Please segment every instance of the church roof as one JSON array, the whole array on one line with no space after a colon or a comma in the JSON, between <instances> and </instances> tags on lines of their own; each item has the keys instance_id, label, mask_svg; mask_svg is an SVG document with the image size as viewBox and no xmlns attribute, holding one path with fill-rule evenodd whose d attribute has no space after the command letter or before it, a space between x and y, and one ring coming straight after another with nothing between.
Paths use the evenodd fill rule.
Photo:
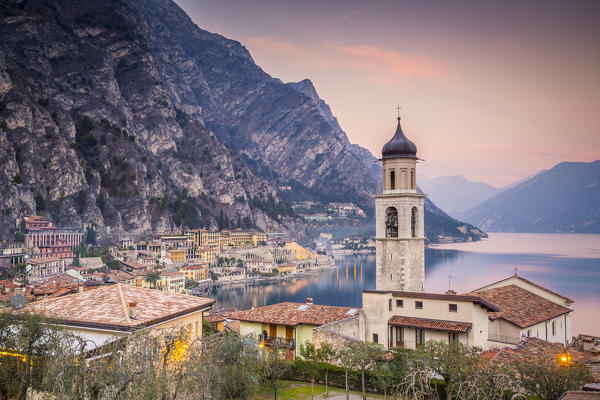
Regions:
<instances>
[{"instance_id":1,"label":"church roof","mask_svg":"<svg viewBox=\"0 0 600 400\"><path fill-rule=\"evenodd\" d=\"M398 123L396 131L392 139L383 146L382 151L382 155L383 159L394 158L416 158L417 149L416 145L407 138L404 134L402 130L400 122L400 118L398 116Z\"/></svg>"}]
</instances>

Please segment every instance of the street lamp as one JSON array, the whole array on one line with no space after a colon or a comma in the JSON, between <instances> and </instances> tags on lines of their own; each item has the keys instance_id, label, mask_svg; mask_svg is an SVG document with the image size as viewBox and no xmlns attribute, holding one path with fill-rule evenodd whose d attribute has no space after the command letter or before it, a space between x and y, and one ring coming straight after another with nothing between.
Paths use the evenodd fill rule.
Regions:
<instances>
[{"instance_id":1,"label":"street lamp","mask_svg":"<svg viewBox=\"0 0 600 400\"><path fill-rule=\"evenodd\" d=\"M567 352L566 353L560 354L559 357L559 363L562 365L567 367L571 365L572 359L571 355Z\"/></svg>"}]
</instances>

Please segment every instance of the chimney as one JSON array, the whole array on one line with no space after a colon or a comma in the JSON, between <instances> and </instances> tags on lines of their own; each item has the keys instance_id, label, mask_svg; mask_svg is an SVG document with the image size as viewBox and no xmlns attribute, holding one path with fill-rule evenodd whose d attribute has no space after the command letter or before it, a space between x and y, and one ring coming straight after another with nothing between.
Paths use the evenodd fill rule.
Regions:
<instances>
[{"instance_id":1,"label":"chimney","mask_svg":"<svg viewBox=\"0 0 600 400\"><path fill-rule=\"evenodd\" d=\"M313 304L313 298L309 297L307 297L306 300L306 304Z\"/></svg>"},{"instance_id":2,"label":"chimney","mask_svg":"<svg viewBox=\"0 0 600 400\"><path fill-rule=\"evenodd\" d=\"M130 318L135 318L135 309L137 305L137 302L133 301L128 303L128 314Z\"/></svg>"},{"instance_id":3,"label":"chimney","mask_svg":"<svg viewBox=\"0 0 600 400\"><path fill-rule=\"evenodd\" d=\"M451 289L450 289L444 294L449 295L456 295L457 293L457 292Z\"/></svg>"}]
</instances>

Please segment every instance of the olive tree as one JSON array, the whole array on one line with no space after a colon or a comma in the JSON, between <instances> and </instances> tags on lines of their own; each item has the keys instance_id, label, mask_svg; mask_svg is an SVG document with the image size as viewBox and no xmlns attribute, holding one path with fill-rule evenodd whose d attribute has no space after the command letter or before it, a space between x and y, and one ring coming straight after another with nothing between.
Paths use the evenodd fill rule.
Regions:
<instances>
[{"instance_id":1,"label":"olive tree","mask_svg":"<svg viewBox=\"0 0 600 400\"><path fill-rule=\"evenodd\" d=\"M383 347L379 344L371 342L348 342L348 351L353 365L361 371L361 378L362 394L363 400L366 400L366 395L365 374L368 369L378 361L382 359L385 353Z\"/></svg>"}]
</instances>

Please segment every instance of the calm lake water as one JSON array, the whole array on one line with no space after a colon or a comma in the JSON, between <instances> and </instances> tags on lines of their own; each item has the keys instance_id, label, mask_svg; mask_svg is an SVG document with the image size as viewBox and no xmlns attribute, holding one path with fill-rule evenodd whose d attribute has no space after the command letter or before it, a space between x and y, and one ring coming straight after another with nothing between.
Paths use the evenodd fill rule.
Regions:
<instances>
[{"instance_id":1,"label":"calm lake water","mask_svg":"<svg viewBox=\"0 0 600 400\"><path fill-rule=\"evenodd\" d=\"M519 275L575 300L574 305L573 332L600 335L600 234L521 234L491 233L489 238L481 242L439 245L426 249L426 273L425 290L429 292L445 292L449 286L460 293L472 290L514 274L515 266ZM233 307L243 309L262 306L285 301L304 302L307 297L312 297L316 304L362 307L362 289L375 289L375 254L360 254L337 257L336 268L286 282L225 288L210 294L217 300L216 308Z\"/></svg>"}]
</instances>

